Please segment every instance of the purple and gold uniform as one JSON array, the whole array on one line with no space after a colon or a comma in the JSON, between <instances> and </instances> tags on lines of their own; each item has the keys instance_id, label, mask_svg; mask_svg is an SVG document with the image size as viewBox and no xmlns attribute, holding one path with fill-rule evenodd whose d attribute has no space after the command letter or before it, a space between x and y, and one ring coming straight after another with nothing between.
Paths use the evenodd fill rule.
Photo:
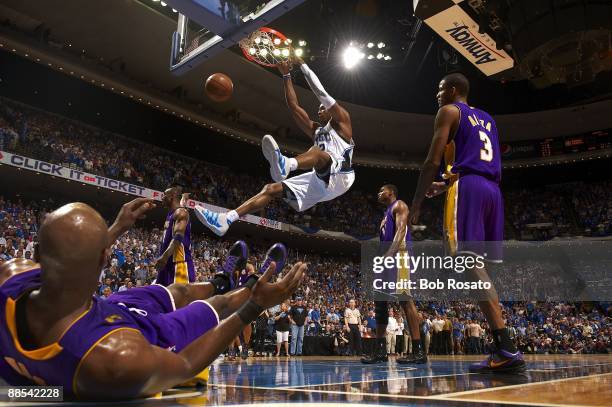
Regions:
<instances>
[{"instance_id":1,"label":"purple and gold uniform","mask_svg":"<svg viewBox=\"0 0 612 407\"><path fill-rule=\"evenodd\" d=\"M11 385L54 385L63 386L65 395L78 396L76 386L78 372L82 363L93 348L108 336L120 330L134 330L139 332L152 344L177 353L220 322L216 312L206 301L197 301L177 310L170 292L164 286L156 285L133 288L110 296L106 300L93 296L89 308L74 320L63 333L58 341L37 349L25 349L21 344L18 334L19 321L25 321L25 303L19 299L41 286L41 271L38 267L12 276L0 286L0 376Z\"/></svg>"},{"instance_id":2,"label":"purple and gold uniform","mask_svg":"<svg viewBox=\"0 0 612 407\"><path fill-rule=\"evenodd\" d=\"M459 125L452 140L447 144L445 152L445 169L444 176L449 182L444 215L444 229L446 241L451 254L464 252L482 255L486 254L486 261L501 261L502 256L500 243L503 239L504 218L503 207L503 199L498 185L501 179L501 161L498 132L494 121L488 113L461 103L453 103L460 111Z\"/></svg>"},{"instance_id":3,"label":"purple and gold uniform","mask_svg":"<svg viewBox=\"0 0 612 407\"><path fill-rule=\"evenodd\" d=\"M392 211L399 200L397 200L390 204L387 208L380 226L379 237L380 242L385 244L384 250L388 249L389 245L393 242L396 231L395 217ZM383 277L388 281L394 280L398 282L404 280L410 280L410 267L399 267L388 271L390 275ZM402 257L405 253L409 253L409 246L411 239L411 237L408 225L405 232L405 236L398 250L398 254ZM409 290L398 290L394 293L407 293Z\"/></svg>"},{"instance_id":4,"label":"purple and gold uniform","mask_svg":"<svg viewBox=\"0 0 612 407\"><path fill-rule=\"evenodd\" d=\"M165 286L175 283L186 284L195 281L195 269L191 254L190 227L190 221L188 221L182 243L172 255L165 266L157 275L156 283ZM175 211L170 211L167 216L164 228L164 232L160 248L159 255L162 255L173 240L174 219Z\"/></svg>"}]
</instances>

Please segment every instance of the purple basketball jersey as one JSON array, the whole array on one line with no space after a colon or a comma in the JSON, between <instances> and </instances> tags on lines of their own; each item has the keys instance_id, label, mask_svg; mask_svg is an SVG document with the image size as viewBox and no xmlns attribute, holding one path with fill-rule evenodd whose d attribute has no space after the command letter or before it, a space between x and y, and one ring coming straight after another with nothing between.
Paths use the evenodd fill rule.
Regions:
<instances>
[{"instance_id":1,"label":"purple basketball jersey","mask_svg":"<svg viewBox=\"0 0 612 407\"><path fill-rule=\"evenodd\" d=\"M183 243L175 252L164 267L158 274L156 281L159 284L167 286L173 283L187 283L195 281L195 269L193 263L191 252L190 229L190 220L187 225L183 239ZM172 242L175 219L174 220L175 211L170 211L166 217L165 228L160 247L159 253L160 257Z\"/></svg>"},{"instance_id":2,"label":"purple basketball jersey","mask_svg":"<svg viewBox=\"0 0 612 407\"><path fill-rule=\"evenodd\" d=\"M446 147L445 155L446 173L448 177L472 174L482 176L497 183L501 181L501 162L498 132L494 121L489 114L479 109L471 107L463 103L454 104L460 111L460 117L459 124L453 139Z\"/></svg>"},{"instance_id":3,"label":"purple basketball jersey","mask_svg":"<svg viewBox=\"0 0 612 407\"><path fill-rule=\"evenodd\" d=\"M152 344L171 351L178 352L219 323L219 318L215 310L205 301L195 301L184 307L176 310L174 300L167 289L159 285L133 288L110 296L106 300L93 296L89 308L74 320L57 342L35 349L25 349L20 343L17 330L17 317L20 304L18 300L24 294L41 286L41 270L37 268L10 277L0 287L0 376L11 385L56 385L64 387L64 394L70 397L78 394L75 388L79 365L91 349L95 347L99 341L118 330L127 329L138 331Z\"/></svg>"},{"instance_id":4,"label":"purple basketball jersey","mask_svg":"<svg viewBox=\"0 0 612 407\"><path fill-rule=\"evenodd\" d=\"M379 236L380 242L392 242L396 232L396 226L395 219L393 213L393 209L399 200L397 200L390 204L387 208L380 226ZM405 242L409 242L411 238L409 228L407 228L405 238Z\"/></svg>"}]
</instances>

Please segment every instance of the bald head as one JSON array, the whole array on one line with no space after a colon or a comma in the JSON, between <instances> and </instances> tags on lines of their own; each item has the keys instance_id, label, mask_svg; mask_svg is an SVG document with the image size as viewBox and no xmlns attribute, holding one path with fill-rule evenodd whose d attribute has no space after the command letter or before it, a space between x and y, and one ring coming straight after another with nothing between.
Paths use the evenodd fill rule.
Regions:
<instances>
[{"instance_id":1,"label":"bald head","mask_svg":"<svg viewBox=\"0 0 612 407\"><path fill-rule=\"evenodd\" d=\"M108 231L106 223L99 213L91 207L82 203L72 203L63 206L45 217L39 233L39 244L37 256L43 270L50 272L59 271L66 274L99 271L106 250L108 246Z\"/></svg>"}]
</instances>

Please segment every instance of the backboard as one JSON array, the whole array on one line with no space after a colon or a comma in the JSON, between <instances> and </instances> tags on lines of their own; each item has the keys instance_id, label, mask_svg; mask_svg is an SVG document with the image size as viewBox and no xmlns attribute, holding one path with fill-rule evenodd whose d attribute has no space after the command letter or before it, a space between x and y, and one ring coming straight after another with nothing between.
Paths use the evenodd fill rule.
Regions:
<instances>
[{"instance_id":1,"label":"backboard","mask_svg":"<svg viewBox=\"0 0 612 407\"><path fill-rule=\"evenodd\" d=\"M170 66L171 72L181 75L220 52L234 45L257 29L269 23L304 2L305 0L186 0L164 0L170 6L178 11L177 30L173 33Z\"/></svg>"}]
</instances>

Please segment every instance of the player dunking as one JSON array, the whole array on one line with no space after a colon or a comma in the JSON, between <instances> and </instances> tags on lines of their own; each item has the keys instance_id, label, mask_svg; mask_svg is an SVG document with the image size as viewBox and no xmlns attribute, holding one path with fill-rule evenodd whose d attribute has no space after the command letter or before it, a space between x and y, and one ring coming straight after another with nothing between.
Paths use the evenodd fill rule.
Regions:
<instances>
[{"instance_id":1,"label":"player dunking","mask_svg":"<svg viewBox=\"0 0 612 407\"><path fill-rule=\"evenodd\" d=\"M291 79L291 62L281 63L278 68L283 76L285 98L293 117L299 128L311 138L314 144L308 151L293 158L284 156L273 138L267 134L262 140L262 148L265 158L269 161L271 176L275 183L265 185L263 189L236 209L225 213L217 213L200 206L195 206L195 213L199 220L216 234L223 237L232 223L244 215L258 211L266 207L270 201L284 195L287 202L297 211L305 211L320 202L332 200L348 191L354 182L355 174L352 168L352 157L354 146L351 121L349 114L339 103L327 93L317 77L301 59L296 57L294 62L298 63L310 87L321 103L318 112L320 124L312 121L306 112L299 104ZM287 179L289 173L298 169L311 171Z\"/></svg>"},{"instance_id":2,"label":"player dunking","mask_svg":"<svg viewBox=\"0 0 612 407\"><path fill-rule=\"evenodd\" d=\"M444 218L445 241L451 254L468 254L487 255L486 259L495 262L501 262L501 243L504 229L503 200L499 186L501 178L501 162L498 133L495 122L488 113L468 105L469 82L464 75L456 73L445 76L440 82L437 97L440 108L435 118L434 133L428 156L423 166L413 200L410 219L413 224L418 221L420 208L425 197L431 197L447 191ZM496 349L485 361L470 366L470 371L477 373L508 372L523 372L526 366L521 353L517 351L503 320L497 294L492 290L486 299L478 302L491 328ZM444 182L433 182L444 158L445 164ZM482 268L470 270L478 279L487 280L486 271ZM485 249L484 242L499 242L493 246Z\"/></svg>"},{"instance_id":3,"label":"player dunking","mask_svg":"<svg viewBox=\"0 0 612 407\"><path fill-rule=\"evenodd\" d=\"M140 198L124 205L110 229L99 213L85 204L75 203L64 206L46 216L39 233L39 245L35 256L38 264L28 260L16 259L0 265L0 377L12 385L61 385L67 397L102 399L122 399L152 395L191 379L214 360L242 330L266 308L283 302L297 289L307 267L299 262L277 283L269 283L277 264L280 270L286 260L286 252L269 251L261 269L265 274L249 278L243 287L219 296L217 287L210 283L156 285L135 288L114 294L104 300L93 295L101 269L108 260L111 244L155 205L152 200Z\"/></svg>"},{"instance_id":4,"label":"player dunking","mask_svg":"<svg viewBox=\"0 0 612 407\"><path fill-rule=\"evenodd\" d=\"M397 199L399 189L394 185L388 184L381 187L378 194L378 201L386 206L386 210L380 226L379 241L390 244L384 256L393 257L399 252L405 252L409 250L410 234L408 220L409 211L405 202ZM398 363L405 364L416 363L427 363L427 357L422 348L420 336L420 320L414 302L410 299L399 301L407 319L412 341L412 355L396 359ZM373 352L370 356L362 359L362 363L371 364L387 361L386 346L386 330L388 323L388 303L384 301L375 301L376 334L377 342ZM410 270L406 268L393 269L396 280L410 279Z\"/></svg>"}]
</instances>

